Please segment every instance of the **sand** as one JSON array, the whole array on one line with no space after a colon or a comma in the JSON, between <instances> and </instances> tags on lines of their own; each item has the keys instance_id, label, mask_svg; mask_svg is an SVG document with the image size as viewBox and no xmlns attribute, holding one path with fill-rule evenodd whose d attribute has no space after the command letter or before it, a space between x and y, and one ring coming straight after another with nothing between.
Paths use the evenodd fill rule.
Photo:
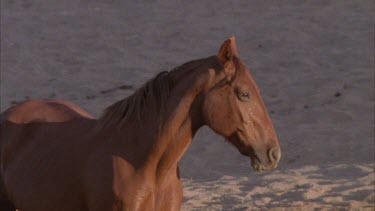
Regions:
<instances>
[{"instance_id":1,"label":"sand","mask_svg":"<svg viewBox=\"0 0 375 211\"><path fill-rule=\"evenodd\" d=\"M105 107L130 94L145 81L161 71L168 70L187 61L214 55L223 40L232 35L236 36L241 57L249 67L262 92L263 100L267 106L280 140L282 161L276 170L257 174L251 169L249 159L242 156L231 146L207 128L201 129L180 163L184 186L184 203L182 210L375 210L374 133L374 6L373 0L353 1L346 0L326 1L210 1L140 1L134 2L110 1L79 1L3 0L1 7L1 112L13 104L29 98L52 98L65 99L83 107L97 117Z\"/></svg>"}]
</instances>

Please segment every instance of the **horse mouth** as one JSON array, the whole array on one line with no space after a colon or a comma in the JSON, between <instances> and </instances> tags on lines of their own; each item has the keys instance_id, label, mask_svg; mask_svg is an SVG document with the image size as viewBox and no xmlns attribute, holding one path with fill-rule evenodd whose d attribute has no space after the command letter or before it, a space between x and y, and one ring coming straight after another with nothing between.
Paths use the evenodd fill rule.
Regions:
<instances>
[{"instance_id":1,"label":"horse mouth","mask_svg":"<svg viewBox=\"0 0 375 211\"><path fill-rule=\"evenodd\" d=\"M251 152L249 156L251 161L251 165L253 169L257 172L261 172L265 170L271 170L277 167L277 163L271 164L273 165L266 166L262 164L258 156L257 156L255 152Z\"/></svg>"},{"instance_id":2,"label":"horse mouth","mask_svg":"<svg viewBox=\"0 0 375 211\"><path fill-rule=\"evenodd\" d=\"M261 172L266 169L264 167L261 163L260 160L257 155L253 152L251 152L249 156L251 161L251 165L253 169L257 172Z\"/></svg>"},{"instance_id":3,"label":"horse mouth","mask_svg":"<svg viewBox=\"0 0 375 211\"><path fill-rule=\"evenodd\" d=\"M267 168L261 164L259 160L256 158L251 158L251 165L253 169L257 172L261 172L265 170L267 170Z\"/></svg>"},{"instance_id":4,"label":"horse mouth","mask_svg":"<svg viewBox=\"0 0 375 211\"><path fill-rule=\"evenodd\" d=\"M257 172L261 172L265 170L270 170L276 167L277 166L277 162L275 162L270 165L263 165L260 158L259 157L256 152L252 147L246 146L248 147L241 145L246 141L241 141L244 140L241 133L233 133L228 139L230 142L236 146L241 154L250 158L252 168Z\"/></svg>"}]
</instances>

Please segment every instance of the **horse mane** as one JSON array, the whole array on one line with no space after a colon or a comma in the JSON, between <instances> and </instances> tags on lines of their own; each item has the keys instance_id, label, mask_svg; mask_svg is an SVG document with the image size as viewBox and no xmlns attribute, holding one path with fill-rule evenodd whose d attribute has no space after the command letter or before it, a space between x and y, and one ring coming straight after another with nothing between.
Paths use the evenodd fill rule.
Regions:
<instances>
[{"instance_id":1,"label":"horse mane","mask_svg":"<svg viewBox=\"0 0 375 211\"><path fill-rule=\"evenodd\" d=\"M113 104L106 108L103 114L100 118L100 123L102 127L114 126L118 126L120 127L130 121L134 122L135 121L141 124L142 120L146 117L150 117L150 115L156 115L157 120L161 121L161 115L165 110L166 104L170 93L172 82L169 76L169 71L163 71L158 74L153 78L148 81L131 95Z\"/></svg>"},{"instance_id":2,"label":"horse mane","mask_svg":"<svg viewBox=\"0 0 375 211\"><path fill-rule=\"evenodd\" d=\"M215 56L208 58L193 60L176 67L169 71L165 71L161 72L148 81L131 95L111 105L104 110L103 114L99 119L99 127L104 128L111 126L115 126L120 127L130 121L133 123L137 122L137 125L141 126L143 121L151 116L159 122L159 130L162 125L163 120L162 118L165 111L167 103L171 90L178 80L174 74L178 72L179 78L184 78L185 74L190 74L197 66L201 65L203 61L211 61L210 58L217 57ZM240 61L236 58L234 62L238 69L240 65Z\"/></svg>"}]
</instances>

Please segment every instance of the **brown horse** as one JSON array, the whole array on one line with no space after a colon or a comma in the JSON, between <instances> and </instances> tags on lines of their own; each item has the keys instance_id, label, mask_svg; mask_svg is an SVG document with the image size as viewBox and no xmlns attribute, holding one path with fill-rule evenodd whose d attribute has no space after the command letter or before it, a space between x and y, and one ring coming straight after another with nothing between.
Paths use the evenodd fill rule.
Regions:
<instances>
[{"instance_id":1,"label":"brown horse","mask_svg":"<svg viewBox=\"0 0 375 211\"><path fill-rule=\"evenodd\" d=\"M67 210L71 211L80 210L100 211L107 210L179 210L182 202L182 188L179 175L178 162L190 144L195 134L200 127L207 125L230 142L244 155L250 157L253 168L257 171L275 168L280 158L280 150L277 137L257 87L248 70L239 58L234 37L224 42L216 56L189 62L168 72L160 73L130 96L108 107L100 119L93 119L88 113L76 106L63 101L49 100L32 100L13 107L2 114L0 148L1 164L0 185L2 202L11 205L22 211Z\"/></svg>"}]
</instances>

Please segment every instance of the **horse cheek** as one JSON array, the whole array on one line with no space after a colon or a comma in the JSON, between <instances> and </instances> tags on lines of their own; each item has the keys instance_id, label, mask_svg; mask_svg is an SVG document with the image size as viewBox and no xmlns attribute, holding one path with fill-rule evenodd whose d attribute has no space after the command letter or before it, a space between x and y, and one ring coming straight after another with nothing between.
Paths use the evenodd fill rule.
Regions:
<instances>
[{"instance_id":1,"label":"horse cheek","mask_svg":"<svg viewBox=\"0 0 375 211\"><path fill-rule=\"evenodd\" d=\"M230 111L230 107L226 105L222 102L223 100L220 96L212 95L207 97L204 103L203 108L203 114L206 125L208 126L217 133L224 136L224 137L228 137L231 133L230 126L231 122L233 122L233 116L232 116Z\"/></svg>"}]
</instances>

